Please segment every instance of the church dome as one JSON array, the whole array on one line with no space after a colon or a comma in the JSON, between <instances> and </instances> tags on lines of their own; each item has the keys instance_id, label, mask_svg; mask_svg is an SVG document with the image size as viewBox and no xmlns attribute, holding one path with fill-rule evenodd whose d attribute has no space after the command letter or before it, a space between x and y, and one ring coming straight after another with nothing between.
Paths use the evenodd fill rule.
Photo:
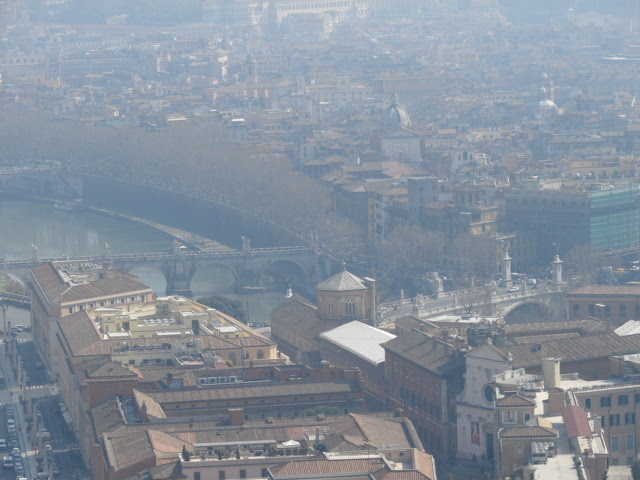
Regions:
<instances>
[{"instance_id":1,"label":"church dome","mask_svg":"<svg viewBox=\"0 0 640 480\"><path fill-rule=\"evenodd\" d=\"M392 103L388 109L383 113L381 120L384 125L392 125L411 126L411 123L409 115L405 107L399 103L398 99L397 94L394 93Z\"/></svg>"}]
</instances>

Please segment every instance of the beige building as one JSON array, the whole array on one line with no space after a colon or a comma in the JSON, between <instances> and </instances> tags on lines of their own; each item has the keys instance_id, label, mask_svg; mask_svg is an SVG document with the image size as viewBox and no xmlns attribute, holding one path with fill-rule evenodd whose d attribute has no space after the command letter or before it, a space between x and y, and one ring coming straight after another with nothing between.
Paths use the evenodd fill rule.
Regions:
<instances>
[{"instance_id":1,"label":"beige building","mask_svg":"<svg viewBox=\"0 0 640 480\"><path fill-rule=\"evenodd\" d=\"M153 295L152 289L141 283L137 277L92 263L76 261L51 262L36 266L30 271L31 319L35 344L50 373L55 379L58 369L58 360L52 354L52 345L54 345L57 333L57 320L79 312L90 312L103 307L120 307L132 304L152 301Z\"/></svg>"},{"instance_id":2,"label":"beige building","mask_svg":"<svg viewBox=\"0 0 640 480\"><path fill-rule=\"evenodd\" d=\"M590 317L605 321L614 326L619 326L631 319L640 319L640 286L624 285L609 286L605 285L590 285L567 292L566 298L570 320L578 320Z\"/></svg>"},{"instance_id":3,"label":"beige building","mask_svg":"<svg viewBox=\"0 0 640 480\"><path fill-rule=\"evenodd\" d=\"M314 353L319 357L320 348L317 339L318 335L322 332L353 321L357 321L371 325L375 323L374 319L376 310L376 295L375 280L368 278L362 279L347 271L343 270L316 286L317 306L297 295L290 297L271 313L271 328L272 338L277 341L286 354L298 357Z\"/></svg>"},{"instance_id":4,"label":"beige building","mask_svg":"<svg viewBox=\"0 0 640 480\"><path fill-rule=\"evenodd\" d=\"M570 393L576 404L586 409L593 417L598 419L599 425L605 430L605 437L611 457L610 461L611 465L630 465L640 454L638 443L640 439L640 429L636 419L640 414L640 385L636 385L627 383L603 385L598 382L592 382L591 386L587 385L581 388L572 389Z\"/></svg>"}]
</instances>

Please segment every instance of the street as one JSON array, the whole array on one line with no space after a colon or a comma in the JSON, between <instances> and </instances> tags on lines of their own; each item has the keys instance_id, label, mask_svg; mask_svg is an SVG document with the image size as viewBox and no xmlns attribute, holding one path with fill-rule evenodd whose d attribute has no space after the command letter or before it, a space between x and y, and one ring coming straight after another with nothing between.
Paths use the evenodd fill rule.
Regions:
<instances>
[{"instance_id":1,"label":"street","mask_svg":"<svg viewBox=\"0 0 640 480\"><path fill-rule=\"evenodd\" d=\"M7 405L11 404L17 431L17 438L22 453L25 472L24 476L28 479L35 478L38 472L45 471L54 479L72 479L75 474L86 474L74 434L66 424L61 408L60 399L57 385L48 383L47 376L33 342L30 326L25 320L25 315L21 314L18 321L26 327L24 331L0 337L0 369L6 382L0 391L0 434L0 438L5 438L8 444L11 439L8 430L5 411ZM0 468L0 480L14 480L18 477L13 469ZM53 452L48 456L45 447L49 443ZM0 455L10 455L10 449L4 451L0 451ZM17 319L10 324L19 324ZM53 470L59 471L54 475ZM53 468L54 462L57 467Z\"/></svg>"}]
</instances>

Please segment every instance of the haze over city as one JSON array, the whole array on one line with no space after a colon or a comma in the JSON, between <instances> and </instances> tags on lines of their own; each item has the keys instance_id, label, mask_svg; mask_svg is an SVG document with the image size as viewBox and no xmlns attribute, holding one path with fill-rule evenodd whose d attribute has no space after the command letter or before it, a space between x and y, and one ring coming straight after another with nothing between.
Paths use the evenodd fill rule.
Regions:
<instances>
[{"instance_id":1,"label":"haze over city","mask_svg":"<svg viewBox=\"0 0 640 480\"><path fill-rule=\"evenodd\" d=\"M153 0L0 0L0 480L309 480L313 479L432 480L640 480L640 385L640 131L640 0Z\"/></svg>"}]
</instances>

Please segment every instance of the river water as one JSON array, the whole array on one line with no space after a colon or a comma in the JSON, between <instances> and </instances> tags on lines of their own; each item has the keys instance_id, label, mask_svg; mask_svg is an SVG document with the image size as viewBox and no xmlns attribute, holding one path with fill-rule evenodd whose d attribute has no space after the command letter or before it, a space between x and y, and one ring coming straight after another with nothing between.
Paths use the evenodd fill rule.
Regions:
<instances>
[{"instance_id":1,"label":"river water","mask_svg":"<svg viewBox=\"0 0 640 480\"><path fill-rule=\"evenodd\" d=\"M167 251L171 246L171 240L161 234L129 221L84 210L70 212L58 209L51 204L42 202L0 198L0 257L7 259L31 258L33 251L31 245L37 245L39 257L102 255L105 242L109 244L112 254ZM233 275L224 266L213 266L197 270L191 284L195 299L214 293L241 301L251 322L269 322L269 313L282 301L284 292L266 292L247 295L236 295L233 290ZM159 295L165 295L166 282L161 272L153 267L140 267L131 271Z\"/></svg>"}]
</instances>

